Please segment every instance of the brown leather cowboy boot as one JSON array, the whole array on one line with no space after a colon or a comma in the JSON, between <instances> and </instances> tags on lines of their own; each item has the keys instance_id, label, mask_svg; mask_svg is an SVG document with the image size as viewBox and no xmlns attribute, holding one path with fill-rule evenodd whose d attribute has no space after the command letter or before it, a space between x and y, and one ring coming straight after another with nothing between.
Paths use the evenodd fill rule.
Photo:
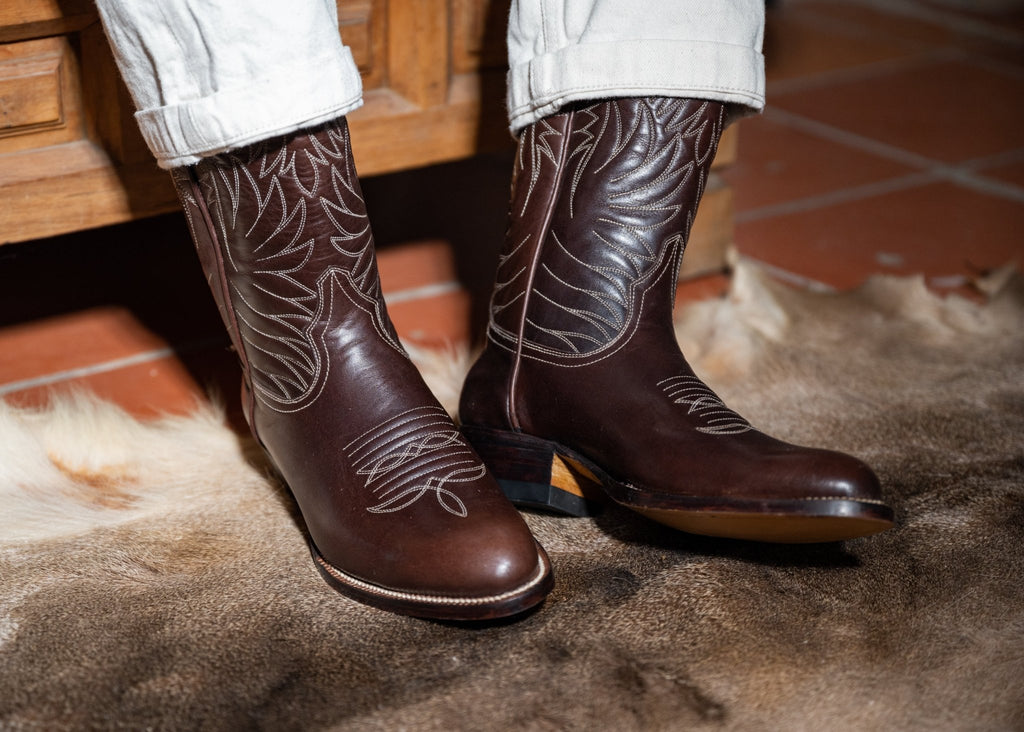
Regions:
<instances>
[{"instance_id":1,"label":"brown leather cowboy boot","mask_svg":"<svg viewBox=\"0 0 1024 732\"><path fill-rule=\"evenodd\" d=\"M204 160L196 166L174 171L174 177L206 275L243 366L243 404L252 431L290 487L308 527L315 564L330 586L353 598L395 612L447 619L476 619L511 615L539 603L552 586L549 562L523 521L429 391L398 340L381 296L373 240L352 158L346 121L342 120Z\"/></svg>"},{"instance_id":2,"label":"brown leather cowboy boot","mask_svg":"<svg viewBox=\"0 0 1024 732\"><path fill-rule=\"evenodd\" d=\"M468 375L460 406L465 433L513 501L549 507L572 514L586 514L594 482L615 501L657 521L692 533L780 542L832 541L875 533L891 526L893 512L882 502L876 476L860 461L839 453L793 446L762 433L726 406L690 369L675 340L672 312L678 266L723 125L723 105L697 100L650 98L602 102L551 116L526 129L521 136L512 199L511 223L497 273L486 348Z\"/></svg>"}]
</instances>

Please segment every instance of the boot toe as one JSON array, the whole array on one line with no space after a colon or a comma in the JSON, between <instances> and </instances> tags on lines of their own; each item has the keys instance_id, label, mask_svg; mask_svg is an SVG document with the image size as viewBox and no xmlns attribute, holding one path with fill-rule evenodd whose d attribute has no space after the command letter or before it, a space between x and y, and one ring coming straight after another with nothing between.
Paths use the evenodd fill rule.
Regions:
<instances>
[{"instance_id":1,"label":"boot toe","mask_svg":"<svg viewBox=\"0 0 1024 732\"><path fill-rule=\"evenodd\" d=\"M542 551L523 521L516 514L511 521L499 521L487 516L464 526L454 527L425 541L403 547L404 558L394 563L394 572L387 582L390 586L407 588L421 594L467 598L481 598L505 595L534 583L546 564Z\"/></svg>"},{"instance_id":2,"label":"boot toe","mask_svg":"<svg viewBox=\"0 0 1024 732\"><path fill-rule=\"evenodd\" d=\"M526 528L522 531L494 530L486 543L481 544L478 536L470 534L456 549L460 556L457 560L451 562L452 577L463 577L460 583L462 588L472 588L473 594L500 595L515 591L535 581L546 564L546 557L542 557L542 550ZM457 586L450 589L457 591L461 588Z\"/></svg>"},{"instance_id":3,"label":"boot toe","mask_svg":"<svg viewBox=\"0 0 1024 732\"><path fill-rule=\"evenodd\" d=\"M807 448L796 448L784 469L778 471L779 482L778 495L783 498L787 493L797 498L830 499L871 502L882 502L882 494L879 479L872 469L859 459L847 454L830 450ZM765 471L768 476L774 471Z\"/></svg>"},{"instance_id":4,"label":"boot toe","mask_svg":"<svg viewBox=\"0 0 1024 732\"><path fill-rule=\"evenodd\" d=\"M343 568L321 556L314 545L313 552L318 570L335 589L362 602L395 612L422 617L456 620L469 620L505 617L519 613L541 602L553 585L548 557L519 517L515 516L516 522L505 522L483 529L478 525L441 531L436 534L422 533L419 540L408 542L387 542L388 548L383 547L373 567Z\"/></svg>"}]
</instances>

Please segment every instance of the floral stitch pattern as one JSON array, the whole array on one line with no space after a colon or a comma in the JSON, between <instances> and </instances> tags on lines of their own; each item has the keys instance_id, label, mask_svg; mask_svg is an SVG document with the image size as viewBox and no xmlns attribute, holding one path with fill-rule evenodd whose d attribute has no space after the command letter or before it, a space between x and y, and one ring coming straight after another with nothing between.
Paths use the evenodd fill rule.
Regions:
<instances>
[{"instance_id":1,"label":"floral stitch pattern","mask_svg":"<svg viewBox=\"0 0 1024 732\"><path fill-rule=\"evenodd\" d=\"M204 197L228 267L247 276L227 279L240 337L250 357L252 388L257 398L272 411L291 412L310 406L322 390L330 369L328 339L340 316L353 305L367 314L381 338L400 353L405 353L387 318L376 268L371 230L350 158L348 132L342 125L328 125L323 136L305 135L297 145L282 145L278 140L202 161L213 174L202 176ZM241 201L255 202L242 209Z\"/></svg>"},{"instance_id":2,"label":"floral stitch pattern","mask_svg":"<svg viewBox=\"0 0 1024 732\"><path fill-rule=\"evenodd\" d=\"M486 468L469 448L442 408L434 406L426 406L403 412L353 440L344 447L358 475L362 475L379 502L367 509L370 513L393 513L408 507L430 494L446 512L464 518L469 514L466 505L450 487L477 480L485 475Z\"/></svg>"},{"instance_id":3,"label":"floral stitch pattern","mask_svg":"<svg viewBox=\"0 0 1024 732\"><path fill-rule=\"evenodd\" d=\"M522 258L510 253L499 264L489 335L498 345L517 343L516 317L507 323L516 303L527 303L522 351L542 360L557 359L586 360L608 350L630 333L642 295L656 273L668 262L676 270L692 223L692 211L684 203L703 193L705 164L713 153L723 120L706 116L705 109L680 99L647 100L630 114L612 101L573 112L571 123L561 130L545 122L528 128L520 143L515 186L521 188L519 218L529 219L528 209L551 204L536 195L537 181L543 177L567 181L549 195L561 197L563 214L545 232L529 231L519 246L541 246L544 250L543 262L534 273L522 266ZM603 180L602 186L587 185L590 178ZM542 325L557 321L559 328ZM544 242L530 241L543 234ZM554 321L546 314L557 311Z\"/></svg>"},{"instance_id":4,"label":"floral stitch pattern","mask_svg":"<svg viewBox=\"0 0 1024 732\"><path fill-rule=\"evenodd\" d=\"M727 407L721 399L697 377L692 375L682 375L663 380L657 383L674 403L687 406L687 416L699 418L705 425L694 428L700 432L712 435L733 435L753 430L752 426L741 416Z\"/></svg>"}]
</instances>

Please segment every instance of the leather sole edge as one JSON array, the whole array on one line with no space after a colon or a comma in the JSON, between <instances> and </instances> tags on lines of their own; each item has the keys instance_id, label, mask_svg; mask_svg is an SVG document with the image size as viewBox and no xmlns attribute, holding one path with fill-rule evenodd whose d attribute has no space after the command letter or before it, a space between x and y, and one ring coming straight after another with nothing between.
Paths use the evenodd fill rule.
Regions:
<instances>
[{"instance_id":1,"label":"leather sole edge","mask_svg":"<svg viewBox=\"0 0 1024 732\"><path fill-rule=\"evenodd\" d=\"M453 596L401 591L374 584L348 574L327 561L310 540L310 548L315 566L328 585L347 597L377 608L405 615L442 620L485 620L509 617L522 613L541 603L554 586L549 557L538 544L538 570L527 583L503 593L484 596Z\"/></svg>"},{"instance_id":2,"label":"leather sole edge","mask_svg":"<svg viewBox=\"0 0 1024 732\"><path fill-rule=\"evenodd\" d=\"M587 458L558 443L524 434L464 425L463 430L510 500L519 505L538 507L573 516L587 516L597 512L602 501L609 499L658 523L692 534L775 543L820 543L852 539L881 532L893 526L893 510L882 501L823 496L792 499L739 499L726 497L666 496L662 501L685 502L687 506L642 505L637 504L638 490L616 480ZM569 478L552 468L556 460L573 467Z\"/></svg>"}]
</instances>

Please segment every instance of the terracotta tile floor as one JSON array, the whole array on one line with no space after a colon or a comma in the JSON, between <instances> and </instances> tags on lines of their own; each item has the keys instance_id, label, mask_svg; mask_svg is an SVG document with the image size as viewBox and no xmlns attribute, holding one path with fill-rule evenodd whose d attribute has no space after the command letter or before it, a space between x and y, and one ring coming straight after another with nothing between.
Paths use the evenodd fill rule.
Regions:
<instances>
[{"instance_id":1,"label":"terracotta tile floor","mask_svg":"<svg viewBox=\"0 0 1024 732\"><path fill-rule=\"evenodd\" d=\"M780 0L770 9L766 34L769 110L740 124L740 161L725 174L735 191L737 248L743 253L769 264L790 282L834 288L853 288L873 273L920 273L937 292L971 295L971 277L1012 260L1024 266L1024 12L985 13L952 9L961 4L940 0ZM186 411L211 391L236 410L238 372L179 215L0 248L0 396L19 404L40 403L52 390L87 387L141 415ZM507 189L508 156L495 155L363 182L380 247L380 270L394 321L403 336L429 346L466 340L482 332L491 273L503 231ZM729 283L722 273L682 284L680 299L720 296Z\"/></svg>"}]
</instances>

